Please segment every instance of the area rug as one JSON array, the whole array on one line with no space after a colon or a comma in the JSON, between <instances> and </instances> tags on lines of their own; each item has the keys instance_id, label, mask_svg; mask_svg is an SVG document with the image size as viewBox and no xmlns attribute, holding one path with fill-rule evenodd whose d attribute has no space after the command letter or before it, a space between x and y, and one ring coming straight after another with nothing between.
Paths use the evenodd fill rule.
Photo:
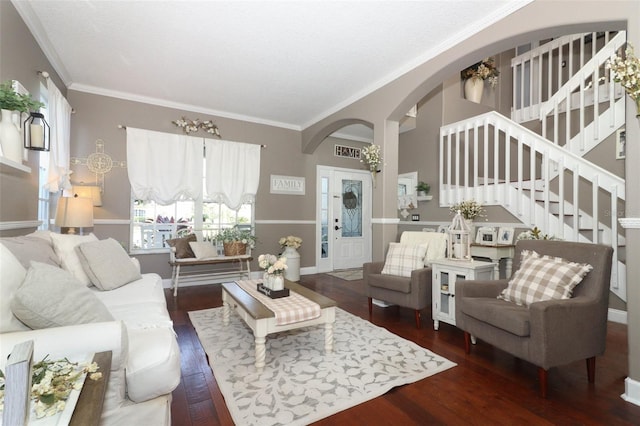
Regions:
<instances>
[{"instance_id":1,"label":"area rug","mask_svg":"<svg viewBox=\"0 0 640 426\"><path fill-rule=\"evenodd\" d=\"M332 272L326 274L349 281L358 280L363 279L363 270L360 268L356 269L352 269Z\"/></svg>"},{"instance_id":2,"label":"area rug","mask_svg":"<svg viewBox=\"0 0 640 426\"><path fill-rule=\"evenodd\" d=\"M252 332L236 314L232 313L228 327L222 324L222 307L188 313L206 353L213 372L232 417L236 425L304 425L324 418L384 394L394 387L414 382L443 371L457 365L450 361L371 323L337 308L334 330L334 353L324 354L324 329L319 326L290 331L267 336L266 365L262 373L257 373L254 366L254 340Z\"/></svg>"}]
</instances>

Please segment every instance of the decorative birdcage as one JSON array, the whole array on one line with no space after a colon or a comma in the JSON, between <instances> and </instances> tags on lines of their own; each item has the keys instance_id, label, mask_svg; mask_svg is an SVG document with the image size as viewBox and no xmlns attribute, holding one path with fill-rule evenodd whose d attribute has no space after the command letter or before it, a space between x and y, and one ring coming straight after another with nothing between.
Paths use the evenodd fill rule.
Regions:
<instances>
[{"instance_id":1,"label":"decorative birdcage","mask_svg":"<svg viewBox=\"0 0 640 426\"><path fill-rule=\"evenodd\" d=\"M458 210L449 228L448 235L448 256L447 254L448 259L455 260L470 261L471 259L470 249L471 241L470 229L463 217L460 210Z\"/></svg>"}]
</instances>

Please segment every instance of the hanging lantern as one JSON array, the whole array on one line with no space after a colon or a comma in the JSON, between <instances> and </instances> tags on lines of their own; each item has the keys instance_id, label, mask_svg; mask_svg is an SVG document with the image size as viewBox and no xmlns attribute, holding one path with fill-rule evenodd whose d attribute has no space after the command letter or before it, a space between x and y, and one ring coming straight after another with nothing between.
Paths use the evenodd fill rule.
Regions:
<instances>
[{"instance_id":1,"label":"hanging lantern","mask_svg":"<svg viewBox=\"0 0 640 426\"><path fill-rule=\"evenodd\" d=\"M31 150L44 151L50 151L50 127L44 118L43 114L36 112L30 112L29 117L24 122L23 128L24 130L24 148Z\"/></svg>"},{"instance_id":2,"label":"hanging lantern","mask_svg":"<svg viewBox=\"0 0 640 426\"><path fill-rule=\"evenodd\" d=\"M448 235L448 258L452 260L460 260L469 261L472 259L470 253L471 238L470 235L470 229L460 211L458 210L449 228Z\"/></svg>"}]
</instances>

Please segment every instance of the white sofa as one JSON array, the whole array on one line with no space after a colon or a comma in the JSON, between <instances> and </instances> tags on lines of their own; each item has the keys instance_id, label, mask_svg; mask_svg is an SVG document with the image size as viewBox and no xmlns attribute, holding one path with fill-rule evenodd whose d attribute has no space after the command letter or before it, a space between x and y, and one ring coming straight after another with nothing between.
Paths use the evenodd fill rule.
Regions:
<instances>
[{"instance_id":1,"label":"white sofa","mask_svg":"<svg viewBox=\"0 0 640 426\"><path fill-rule=\"evenodd\" d=\"M171 423L170 409L172 392L180 382L180 352L165 301L161 278L154 273L139 274L139 266L134 258L117 267L108 264L102 265L103 269L110 266L114 276L122 276L122 270L132 271L131 264L136 267L135 280L113 289L99 289L78 279L77 245L98 239L93 236L70 237L44 232L38 232L24 237L0 238L0 369L4 369L8 355L16 344L28 340L34 340L34 360L38 361L48 355L50 359L68 358L80 362L96 352L112 350L113 358L101 420L102 425L144 424L167 425ZM29 305L37 298L24 290L33 280L38 269L41 274L35 287L45 304L40 308L32 309L37 321L45 320L48 328L31 329L24 324L25 317L21 304ZM74 312L64 312L56 317L56 310L61 310L70 298L81 304L73 308ZM68 288L80 292L80 296L61 296ZM50 281L44 291L40 281ZM92 307L83 313L84 306ZM83 298L89 298L89 304Z\"/></svg>"}]
</instances>

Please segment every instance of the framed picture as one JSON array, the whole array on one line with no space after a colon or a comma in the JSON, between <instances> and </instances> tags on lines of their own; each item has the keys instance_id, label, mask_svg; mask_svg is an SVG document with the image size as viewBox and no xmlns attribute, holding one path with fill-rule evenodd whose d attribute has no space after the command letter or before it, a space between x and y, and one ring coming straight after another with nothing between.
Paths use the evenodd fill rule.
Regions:
<instances>
[{"instance_id":1,"label":"framed picture","mask_svg":"<svg viewBox=\"0 0 640 426\"><path fill-rule=\"evenodd\" d=\"M622 128L616 131L616 159L625 159L626 155L626 132L625 128Z\"/></svg>"},{"instance_id":2,"label":"framed picture","mask_svg":"<svg viewBox=\"0 0 640 426\"><path fill-rule=\"evenodd\" d=\"M495 228L491 227L479 227L476 236L476 243L483 245L493 245L497 244L497 233Z\"/></svg>"},{"instance_id":3,"label":"framed picture","mask_svg":"<svg viewBox=\"0 0 640 426\"><path fill-rule=\"evenodd\" d=\"M508 227L501 227L499 228L498 237L498 244L502 244L509 245L513 244L514 232L514 228Z\"/></svg>"}]
</instances>

